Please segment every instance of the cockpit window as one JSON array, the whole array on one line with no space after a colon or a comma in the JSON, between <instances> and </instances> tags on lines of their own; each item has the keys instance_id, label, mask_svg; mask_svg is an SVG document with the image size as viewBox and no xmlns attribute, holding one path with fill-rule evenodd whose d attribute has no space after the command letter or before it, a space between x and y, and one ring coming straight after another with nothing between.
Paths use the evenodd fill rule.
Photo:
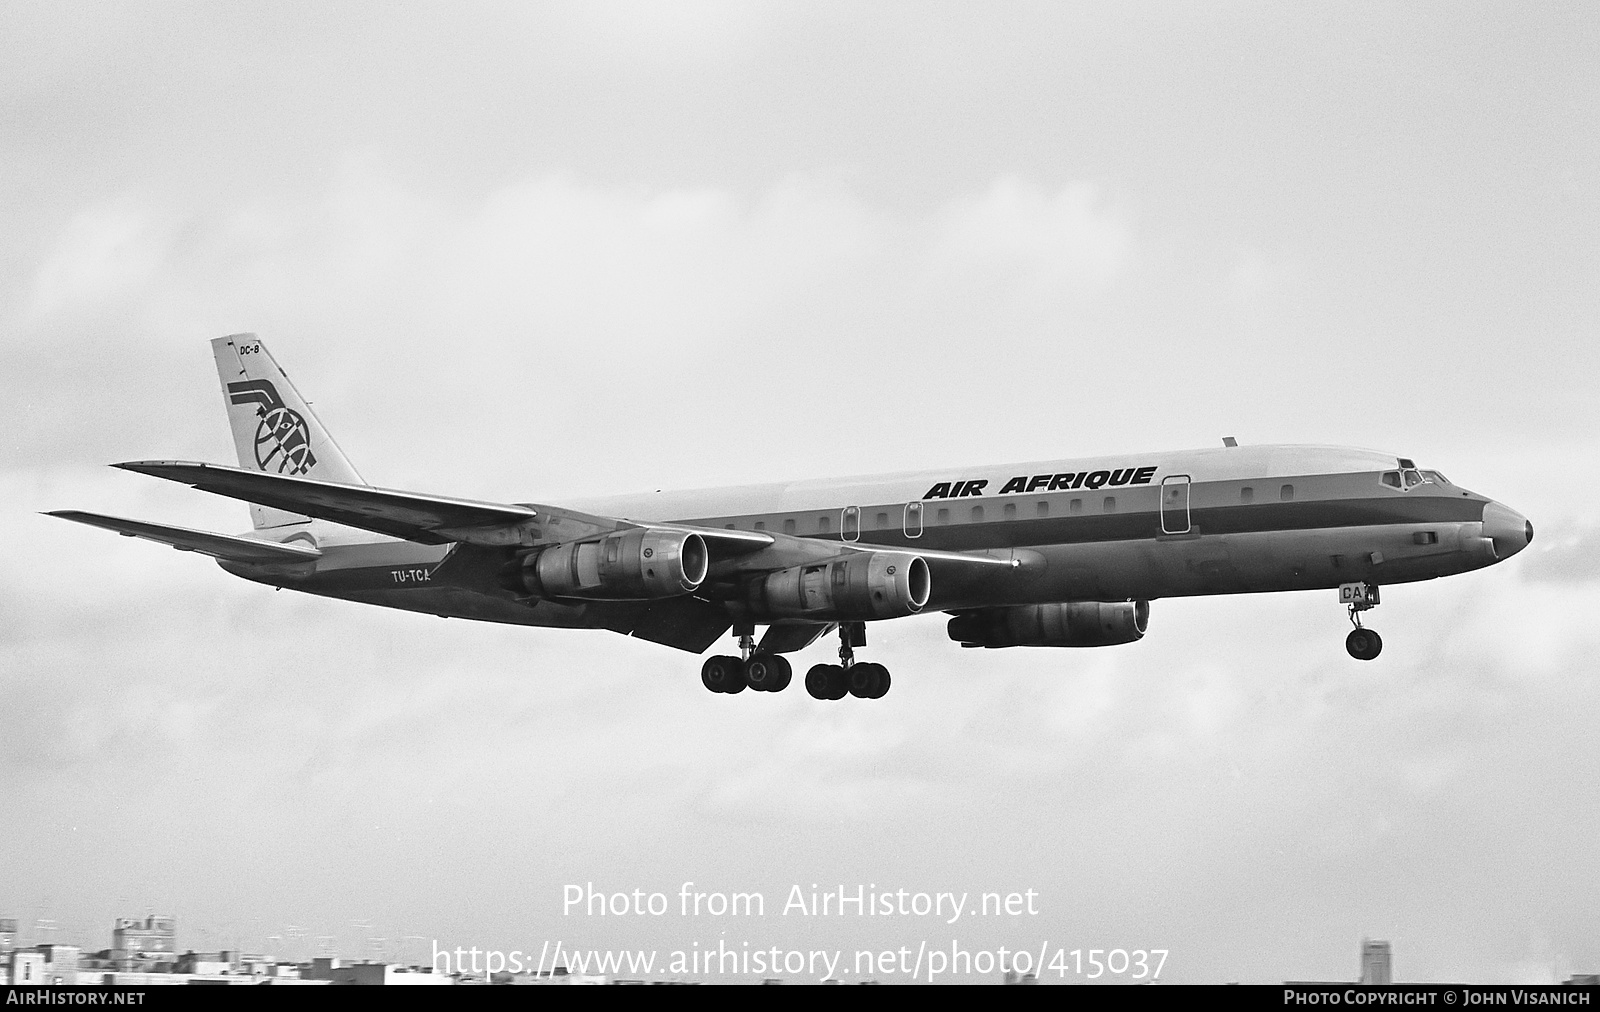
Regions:
<instances>
[{"instance_id":1,"label":"cockpit window","mask_svg":"<svg viewBox=\"0 0 1600 1012\"><path fill-rule=\"evenodd\" d=\"M1452 484L1448 479L1439 472L1430 470L1421 472L1425 479L1435 482L1439 484L1448 485Z\"/></svg>"},{"instance_id":2,"label":"cockpit window","mask_svg":"<svg viewBox=\"0 0 1600 1012\"><path fill-rule=\"evenodd\" d=\"M1406 468L1402 470L1383 472L1380 477L1381 482L1388 487L1404 490L1409 490L1422 484L1433 482L1440 479L1436 472L1424 472L1414 468Z\"/></svg>"}]
</instances>

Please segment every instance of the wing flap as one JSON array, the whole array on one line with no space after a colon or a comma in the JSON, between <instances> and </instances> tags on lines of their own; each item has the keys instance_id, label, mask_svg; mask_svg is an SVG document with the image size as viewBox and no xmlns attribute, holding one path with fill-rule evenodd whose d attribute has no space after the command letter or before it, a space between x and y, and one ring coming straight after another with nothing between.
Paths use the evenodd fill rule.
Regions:
<instances>
[{"instance_id":1,"label":"wing flap","mask_svg":"<svg viewBox=\"0 0 1600 1012\"><path fill-rule=\"evenodd\" d=\"M137 461L115 464L119 468L179 482L215 494L311 516L362 529L427 544L445 544L455 541L500 545L520 543L522 529L539 515L533 508L343 484L211 464L176 461Z\"/></svg>"},{"instance_id":2,"label":"wing flap","mask_svg":"<svg viewBox=\"0 0 1600 1012\"><path fill-rule=\"evenodd\" d=\"M262 564L302 562L313 561L321 556L322 552L309 546L270 542L247 537L219 534L74 510L51 511L48 515L167 545L179 551L188 551L236 562Z\"/></svg>"}]
</instances>

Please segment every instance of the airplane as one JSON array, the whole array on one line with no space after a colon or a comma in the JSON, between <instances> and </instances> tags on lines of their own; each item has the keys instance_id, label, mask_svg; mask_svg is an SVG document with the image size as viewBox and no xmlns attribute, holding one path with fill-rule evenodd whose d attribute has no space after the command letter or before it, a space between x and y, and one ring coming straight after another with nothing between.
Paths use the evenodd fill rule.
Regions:
<instances>
[{"instance_id":1,"label":"airplane","mask_svg":"<svg viewBox=\"0 0 1600 1012\"><path fill-rule=\"evenodd\" d=\"M211 341L240 466L152 459L113 465L250 503L253 531L231 536L68 509L48 514L213 557L232 575L271 586L440 616L545 627L605 629L701 655L731 629L740 652L707 658L700 677L711 692L782 691L793 677L789 656L836 631L839 662L812 665L803 682L814 699L881 698L892 685L886 666L854 658L871 622L946 611L948 636L965 648L1093 647L1132 643L1147 632L1151 599L1335 588L1352 624L1346 651L1359 661L1377 658L1383 641L1361 618L1380 603L1380 588L1481 569L1510 557L1531 543L1534 527L1524 516L1404 457L1344 446L1242 445L1227 437L1222 447L605 498L559 505L485 502L368 486L258 336L240 333Z\"/></svg>"}]
</instances>

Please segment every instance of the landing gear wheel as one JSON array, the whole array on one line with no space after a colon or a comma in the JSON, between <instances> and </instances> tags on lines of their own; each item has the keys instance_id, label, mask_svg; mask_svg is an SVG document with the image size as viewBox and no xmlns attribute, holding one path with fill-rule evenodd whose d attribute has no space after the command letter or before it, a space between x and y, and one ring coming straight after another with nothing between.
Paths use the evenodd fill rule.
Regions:
<instances>
[{"instance_id":1,"label":"landing gear wheel","mask_svg":"<svg viewBox=\"0 0 1600 1012\"><path fill-rule=\"evenodd\" d=\"M1346 645L1347 650L1352 657L1359 660L1369 661L1376 658L1382 650L1382 640L1378 633L1372 630L1364 628L1356 628L1347 636Z\"/></svg>"},{"instance_id":2,"label":"landing gear wheel","mask_svg":"<svg viewBox=\"0 0 1600 1012\"><path fill-rule=\"evenodd\" d=\"M847 670L849 693L859 698L878 699L887 691L888 679L888 671L883 665L869 662L855 664Z\"/></svg>"},{"instance_id":3,"label":"landing gear wheel","mask_svg":"<svg viewBox=\"0 0 1600 1012\"><path fill-rule=\"evenodd\" d=\"M722 655L709 658L702 666L702 681L706 688L713 692L735 694L744 690L747 684L744 672L744 665L740 658Z\"/></svg>"},{"instance_id":4,"label":"landing gear wheel","mask_svg":"<svg viewBox=\"0 0 1600 1012\"><path fill-rule=\"evenodd\" d=\"M790 682L792 671L788 661L780 655L759 652L752 655L744 666L744 674L749 687L756 691L769 692L781 691Z\"/></svg>"},{"instance_id":5,"label":"landing gear wheel","mask_svg":"<svg viewBox=\"0 0 1600 1012\"><path fill-rule=\"evenodd\" d=\"M837 665L824 665L818 664L808 671L805 681L807 691L813 698L835 700L843 698L848 693L848 683L845 669Z\"/></svg>"},{"instance_id":6,"label":"landing gear wheel","mask_svg":"<svg viewBox=\"0 0 1600 1012\"><path fill-rule=\"evenodd\" d=\"M827 686L828 694L826 698L833 700L843 699L848 693L848 683L847 670L840 665L828 665Z\"/></svg>"},{"instance_id":7,"label":"landing gear wheel","mask_svg":"<svg viewBox=\"0 0 1600 1012\"><path fill-rule=\"evenodd\" d=\"M831 665L818 664L808 670L804 684L809 695L816 699L822 700L830 698L828 684L829 680L828 676Z\"/></svg>"},{"instance_id":8,"label":"landing gear wheel","mask_svg":"<svg viewBox=\"0 0 1600 1012\"><path fill-rule=\"evenodd\" d=\"M768 691L777 692L784 690L790 683L792 679L792 668L790 662L780 655L773 655L773 659L778 671L777 679Z\"/></svg>"}]
</instances>

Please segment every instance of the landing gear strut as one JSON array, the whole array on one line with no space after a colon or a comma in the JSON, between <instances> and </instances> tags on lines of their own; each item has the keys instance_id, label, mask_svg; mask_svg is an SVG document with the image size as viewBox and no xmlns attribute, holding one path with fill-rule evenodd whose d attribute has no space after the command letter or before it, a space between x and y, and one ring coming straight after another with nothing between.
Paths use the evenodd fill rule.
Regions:
<instances>
[{"instance_id":1,"label":"landing gear strut","mask_svg":"<svg viewBox=\"0 0 1600 1012\"><path fill-rule=\"evenodd\" d=\"M840 643L838 665L818 664L808 671L805 682L808 693L817 699L838 700L848 694L860 698L879 699L888 692L891 682L890 674L883 665L869 662L857 663L854 657L854 646L866 646L865 623L841 623L839 627Z\"/></svg>"},{"instance_id":2,"label":"landing gear strut","mask_svg":"<svg viewBox=\"0 0 1600 1012\"><path fill-rule=\"evenodd\" d=\"M735 629L740 645L740 657L721 655L709 658L702 666L702 683L712 692L735 694L747 688L760 692L777 692L787 687L792 677L792 670L788 660L780 655L758 651L755 644L753 626L742 626Z\"/></svg>"},{"instance_id":3,"label":"landing gear strut","mask_svg":"<svg viewBox=\"0 0 1600 1012\"><path fill-rule=\"evenodd\" d=\"M1380 602L1379 586L1367 583L1341 584L1340 599L1347 607L1350 620L1355 627L1346 638L1346 649L1354 659L1368 661L1375 659L1382 651L1382 640L1377 632L1363 627L1361 621L1361 613L1378 606Z\"/></svg>"}]
</instances>

